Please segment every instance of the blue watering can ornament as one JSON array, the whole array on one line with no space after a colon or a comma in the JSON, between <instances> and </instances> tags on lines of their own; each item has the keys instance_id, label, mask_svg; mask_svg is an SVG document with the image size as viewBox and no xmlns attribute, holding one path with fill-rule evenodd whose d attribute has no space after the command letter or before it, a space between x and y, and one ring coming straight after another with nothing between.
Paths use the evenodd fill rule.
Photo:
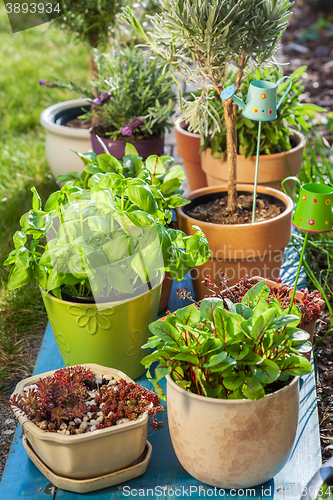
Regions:
<instances>
[{"instance_id":1,"label":"blue watering can ornament","mask_svg":"<svg viewBox=\"0 0 333 500\"><path fill-rule=\"evenodd\" d=\"M222 92L220 96L222 100L227 100L231 98L242 110L242 113L245 117L259 122L258 129L258 137L254 189L252 216L252 224L255 220L256 196L257 190L258 172L260 149L261 127L262 121L271 121L277 118L277 111L290 90L292 83L290 76L284 76L275 83L267 81L259 80L251 82L249 88L245 103L235 95L236 86L232 85L225 88ZM279 84L285 79L289 79L289 84L283 95L277 103L277 92Z\"/></svg>"}]
</instances>

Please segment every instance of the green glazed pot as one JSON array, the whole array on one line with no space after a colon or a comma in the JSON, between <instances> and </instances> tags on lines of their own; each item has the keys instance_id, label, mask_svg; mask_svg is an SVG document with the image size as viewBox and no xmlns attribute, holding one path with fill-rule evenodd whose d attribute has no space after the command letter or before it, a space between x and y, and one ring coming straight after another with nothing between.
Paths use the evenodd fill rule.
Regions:
<instances>
[{"instance_id":1,"label":"green glazed pot","mask_svg":"<svg viewBox=\"0 0 333 500\"><path fill-rule=\"evenodd\" d=\"M97 307L95 303L81 304L62 300L42 291L43 299L54 336L66 366L87 363L94 363L115 368L122 371L133 379L140 377L146 371L140 360L150 352L140 348L147 340L150 334L148 325L157 318L163 276L160 276L152 289L134 298L118 302L111 302L103 305L103 309Z\"/></svg>"}]
</instances>

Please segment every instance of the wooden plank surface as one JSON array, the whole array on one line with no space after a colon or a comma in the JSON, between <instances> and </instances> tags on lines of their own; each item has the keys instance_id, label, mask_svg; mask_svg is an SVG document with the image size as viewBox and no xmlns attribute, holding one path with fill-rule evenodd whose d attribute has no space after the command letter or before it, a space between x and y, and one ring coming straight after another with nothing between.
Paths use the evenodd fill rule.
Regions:
<instances>
[{"instance_id":1,"label":"wooden plank surface","mask_svg":"<svg viewBox=\"0 0 333 500\"><path fill-rule=\"evenodd\" d=\"M202 484L187 474L180 464L174 453L168 430L166 410L162 415L165 426L161 431L151 434L148 438L153 448L152 457L146 474L125 484L83 495L58 490L51 495L44 490L50 483L31 462L23 449L20 425L15 435L5 471L0 486L0 500L16 500L22 498L29 500L47 499L64 500L76 500L83 498L98 500L117 499L138 496L158 499L220 497L238 499L248 496L257 500L269 498L289 500L299 499L303 488L321 465L321 458L314 375L313 371L310 375L302 378L301 399L299 424L295 446L289 461L281 472L270 482L249 491L218 490ZM62 367L63 363L50 326L48 326L36 365L34 373L41 373L48 370ZM186 286L191 289L190 281L186 278L180 284L174 283L169 307L170 311L187 304L176 296L176 289ZM146 387L151 388L150 382L143 376L137 381Z\"/></svg>"}]
</instances>

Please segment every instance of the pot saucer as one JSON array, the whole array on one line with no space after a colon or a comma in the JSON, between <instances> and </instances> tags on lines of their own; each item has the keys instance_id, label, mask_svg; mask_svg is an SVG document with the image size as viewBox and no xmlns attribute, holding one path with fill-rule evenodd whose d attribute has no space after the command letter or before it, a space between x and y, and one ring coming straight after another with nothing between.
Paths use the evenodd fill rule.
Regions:
<instances>
[{"instance_id":1,"label":"pot saucer","mask_svg":"<svg viewBox=\"0 0 333 500\"><path fill-rule=\"evenodd\" d=\"M23 445L30 459L43 475L55 486L61 489L78 493L86 493L91 492L116 485L122 483L124 483L145 473L151 456L152 450L151 444L147 441L146 446L141 456L131 466L112 473L90 479L80 480L63 477L56 474L50 469L45 464L38 456L25 436L23 438Z\"/></svg>"}]
</instances>

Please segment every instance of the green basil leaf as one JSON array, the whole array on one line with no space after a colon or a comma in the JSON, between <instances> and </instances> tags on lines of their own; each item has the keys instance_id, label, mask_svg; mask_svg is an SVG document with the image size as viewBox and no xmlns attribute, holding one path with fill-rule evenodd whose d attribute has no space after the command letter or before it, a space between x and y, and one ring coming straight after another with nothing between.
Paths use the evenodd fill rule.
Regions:
<instances>
[{"instance_id":1,"label":"green basil leaf","mask_svg":"<svg viewBox=\"0 0 333 500\"><path fill-rule=\"evenodd\" d=\"M140 210L136 210L129 212L128 210L126 213L127 217L136 225L138 226L142 226L147 227L152 225L155 221L153 217L148 213L144 211Z\"/></svg>"},{"instance_id":2,"label":"green basil leaf","mask_svg":"<svg viewBox=\"0 0 333 500\"><path fill-rule=\"evenodd\" d=\"M16 231L13 237L13 241L14 243L15 249L18 249L24 246L27 240L27 236L24 232L18 231Z\"/></svg>"},{"instance_id":3,"label":"green basil leaf","mask_svg":"<svg viewBox=\"0 0 333 500\"><path fill-rule=\"evenodd\" d=\"M61 273L58 273L57 269L52 269L52 270L49 275L47 281L46 291L48 292L52 290L61 286L65 281L65 274Z\"/></svg>"},{"instance_id":4,"label":"green basil leaf","mask_svg":"<svg viewBox=\"0 0 333 500\"><path fill-rule=\"evenodd\" d=\"M35 187L32 187L31 190L33 194L32 206L34 210L41 210L42 208L42 204L41 199Z\"/></svg>"},{"instance_id":5,"label":"green basil leaf","mask_svg":"<svg viewBox=\"0 0 333 500\"><path fill-rule=\"evenodd\" d=\"M24 247L20 247L22 248L17 249L15 260L15 265L16 263L17 268L23 269L27 269L29 268L30 260L30 254L28 249Z\"/></svg>"},{"instance_id":6,"label":"green basil leaf","mask_svg":"<svg viewBox=\"0 0 333 500\"><path fill-rule=\"evenodd\" d=\"M17 266L13 266L9 274L8 281L8 289L11 290L24 286L30 282L31 278L31 276L30 269L22 268L18 268Z\"/></svg>"},{"instance_id":7,"label":"green basil leaf","mask_svg":"<svg viewBox=\"0 0 333 500\"><path fill-rule=\"evenodd\" d=\"M158 207L154 197L150 190L148 185L130 185L128 188L128 196L132 203L138 206L142 210L152 215L156 214Z\"/></svg>"},{"instance_id":8,"label":"green basil leaf","mask_svg":"<svg viewBox=\"0 0 333 500\"><path fill-rule=\"evenodd\" d=\"M105 234L110 234L110 226L108 222L104 219L100 217L96 216L90 216L88 219L88 225L91 230L94 231Z\"/></svg>"}]
</instances>

